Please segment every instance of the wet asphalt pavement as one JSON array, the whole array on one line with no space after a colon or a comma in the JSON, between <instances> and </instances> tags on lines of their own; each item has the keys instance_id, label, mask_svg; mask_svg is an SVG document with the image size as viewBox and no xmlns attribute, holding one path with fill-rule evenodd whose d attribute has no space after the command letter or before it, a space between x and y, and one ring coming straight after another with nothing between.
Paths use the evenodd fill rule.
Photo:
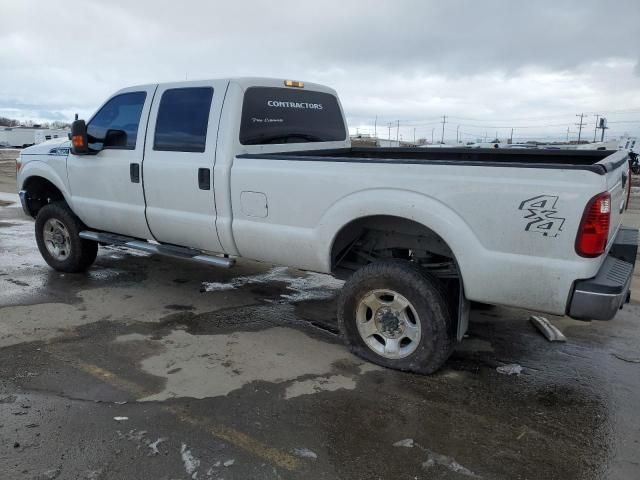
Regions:
<instances>
[{"instance_id":1,"label":"wet asphalt pavement","mask_svg":"<svg viewBox=\"0 0 640 480\"><path fill-rule=\"evenodd\" d=\"M97 262L87 274L60 274L47 267L35 247L33 224L14 206L0 207L0 479L289 479L418 479L640 479L640 305L627 305L612 322L587 323L549 317L569 337L566 344L550 344L527 322L530 312L501 308L474 311L468 336L440 373L427 377L380 369L350 355L336 334L334 298L340 283L329 277L245 262L230 272L114 248L101 248ZM521 375L500 375L495 367L513 363L523 366Z\"/></svg>"}]
</instances>

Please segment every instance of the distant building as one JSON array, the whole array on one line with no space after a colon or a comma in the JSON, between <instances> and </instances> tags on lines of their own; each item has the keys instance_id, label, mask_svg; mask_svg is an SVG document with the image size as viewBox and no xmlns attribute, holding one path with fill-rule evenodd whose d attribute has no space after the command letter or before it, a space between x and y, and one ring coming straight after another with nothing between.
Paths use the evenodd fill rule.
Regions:
<instances>
[{"instance_id":1,"label":"distant building","mask_svg":"<svg viewBox=\"0 0 640 480\"><path fill-rule=\"evenodd\" d=\"M53 129L37 127L0 127L0 146L22 148L43 142L55 138L66 138L68 134L68 130L62 129Z\"/></svg>"},{"instance_id":2,"label":"distant building","mask_svg":"<svg viewBox=\"0 0 640 480\"><path fill-rule=\"evenodd\" d=\"M357 147L380 147L387 148L391 147L396 148L400 147L404 148L417 146L416 143L404 141L400 140L400 141L389 139L378 138L368 134L358 134L354 135L350 135L351 145Z\"/></svg>"}]
</instances>

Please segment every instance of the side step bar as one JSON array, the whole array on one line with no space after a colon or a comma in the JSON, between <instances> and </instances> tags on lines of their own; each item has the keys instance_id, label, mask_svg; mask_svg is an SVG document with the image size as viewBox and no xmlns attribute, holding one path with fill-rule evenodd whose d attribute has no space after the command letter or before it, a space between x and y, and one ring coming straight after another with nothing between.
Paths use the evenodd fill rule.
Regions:
<instances>
[{"instance_id":1,"label":"side step bar","mask_svg":"<svg viewBox=\"0 0 640 480\"><path fill-rule=\"evenodd\" d=\"M189 260L212 266L224 268L229 268L233 266L235 262L233 259L204 254L197 250L171 245L154 244L133 238L120 235L85 230L80 232L79 236L84 239L112 245L118 245L133 249L155 254L163 255L181 259Z\"/></svg>"}]
</instances>

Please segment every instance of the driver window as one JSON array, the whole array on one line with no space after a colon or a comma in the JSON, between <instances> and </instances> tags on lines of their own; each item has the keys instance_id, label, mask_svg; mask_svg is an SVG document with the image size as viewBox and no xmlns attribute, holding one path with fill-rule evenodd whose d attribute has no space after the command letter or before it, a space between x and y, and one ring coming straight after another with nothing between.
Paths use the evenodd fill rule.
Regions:
<instances>
[{"instance_id":1,"label":"driver window","mask_svg":"<svg viewBox=\"0 0 640 480\"><path fill-rule=\"evenodd\" d=\"M135 149L138 129L141 114L146 98L146 92L130 92L115 96L105 104L89 123L87 127L88 144L89 148L94 150L109 149Z\"/></svg>"}]
</instances>

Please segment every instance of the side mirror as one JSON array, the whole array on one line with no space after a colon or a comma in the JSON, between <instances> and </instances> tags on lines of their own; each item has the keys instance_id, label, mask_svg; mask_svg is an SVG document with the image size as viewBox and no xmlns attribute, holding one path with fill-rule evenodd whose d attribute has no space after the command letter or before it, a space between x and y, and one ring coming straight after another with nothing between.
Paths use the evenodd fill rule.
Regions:
<instances>
[{"instance_id":1,"label":"side mirror","mask_svg":"<svg viewBox=\"0 0 640 480\"><path fill-rule=\"evenodd\" d=\"M84 120L76 120L72 123L71 130L71 150L73 154L78 155L85 155L89 153L86 124Z\"/></svg>"},{"instance_id":2,"label":"side mirror","mask_svg":"<svg viewBox=\"0 0 640 480\"><path fill-rule=\"evenodd\" d=\"M104 142L103 147L126 147L127 143L127 134L124 130L116 129L109 129L106 133Z\"/></svg>"}]
</instances>

